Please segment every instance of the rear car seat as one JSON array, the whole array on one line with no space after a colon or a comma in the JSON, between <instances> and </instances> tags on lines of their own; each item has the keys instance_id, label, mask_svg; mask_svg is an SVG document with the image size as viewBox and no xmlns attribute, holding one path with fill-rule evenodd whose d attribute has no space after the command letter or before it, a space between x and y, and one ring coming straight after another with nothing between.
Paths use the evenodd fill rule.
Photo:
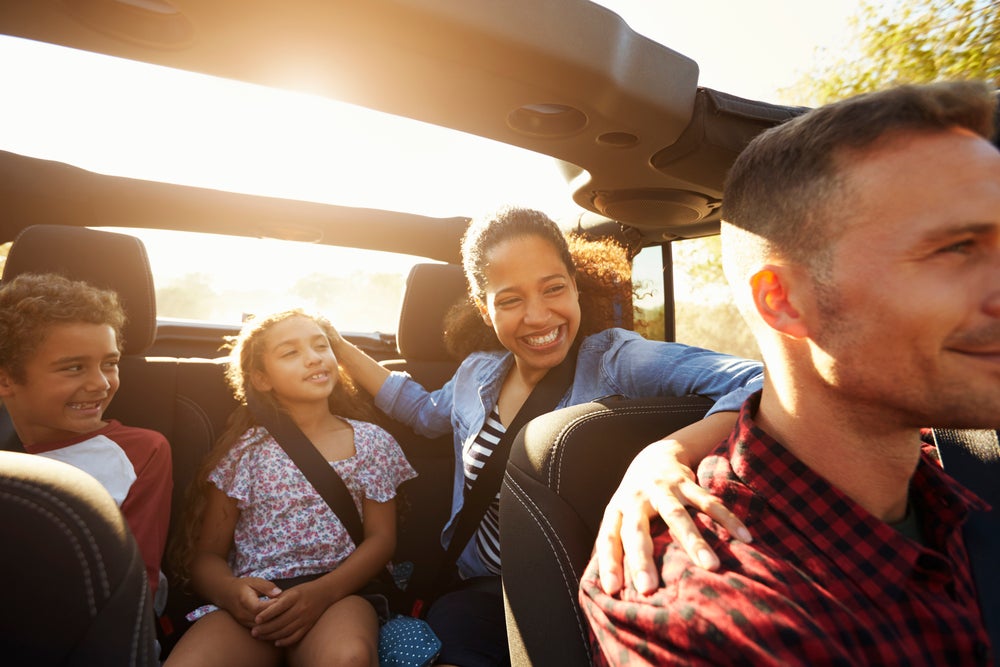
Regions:
<instances>
[{"instance_id":1,"label":"rear car seat","mask_svg":"<svg viewBox=\"0 0 1000 667\"><path fill-rule=\"evenodd\" d=\"M217 360L143 356L156 337L156 310L154 284L145 248L141 241L133 236L92 229L58 225L36 225L25 228L12 243L3 272L4 282L22 273L55 273L114 291L119 295L128 319L123 332L125 344L119 368L121 385L106 415L126 424L160 431L169 440L172 450L174 485L172 504L172 526L179 515L186 487L198 465L222 430L235 402L223 381L224 366ZM3 449L21 449L8 425L0 430L8 438Z\"/></svg>"},{"instance_id":2,"label":"rear car seat","mask_svg":"<svg viewBox=\"0 0 1000 667\"><path fill-rule=\"evenodd\" d=\"M440 542L440 533L449 514L453 476L453 446L451 433L432 440L419 436L406 426L387 420L386 426L397 440L409 460L418 473L418 477L403 484L400 489L400 518L395 561L413 563L414 569L411 592L418 598L426 598L433 593L432 586L444 555ZM402 358L383 361L382 365L392 371L404 371L429 390L437 389L451 378L459 363L448 354L443 339L444 319L448 309L466 294L465 282L461 267L454 264L415 264L408 276L402 301L397 333L397 346Z\"/></svg>"},{"instance_id":3,"label":"rear car seat","mask_svg":"<svg viewBox=\"0 0 1000 667\"><path fill-rule=\"evenodd\" d=\"M140 240L129 235L61 225L38 225L25 228L12 244L3 272L3 280L9 280L22 273L54 273L116 291L128 318L123 333L125 343L119 369L121 385L105 416L126 424L160 431L171 444L173 471L170 541L181 517L186 490L202 460L225 427L226 422L236 403L225 383L223 360L144 356L145 351L155 342L157 324L154 285L145 248ZM162 647L167 651L177 638L168 620L192 606L192 599L174 586L168 594L167 613L160 618ZM0 414L0 449L23 450L5 412ZM161 567L168 578L172 580L169 562L165 557Z\"/></svg>"},{"instance_id":4,"label":"rear car seat","mask_svg":"<svg viewBox=\"0 0 1000 667\"><path fill-rule=\"evenodd\" d=\"M444 344L444 319L450 307L464 298L466 294L465 279L460 266L452 264L439 264L425 263L414 265L407 277L403 297L397 331L396 342L401 358L381 362L389 370L407 371L417 382L429 390L434 390L442 386L454 374L459 362L450 356Z\"/></svg>"}]
</instances>

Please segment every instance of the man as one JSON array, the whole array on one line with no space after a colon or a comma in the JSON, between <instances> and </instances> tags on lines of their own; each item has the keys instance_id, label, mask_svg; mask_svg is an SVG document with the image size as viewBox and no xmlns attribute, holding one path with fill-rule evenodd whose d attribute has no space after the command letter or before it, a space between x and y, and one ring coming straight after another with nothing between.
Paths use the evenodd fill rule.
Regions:
<instances>
[{"instance_id":1,"label":"man","mask_svg":"<svg viewBox=\"0 0 1000 667\"><path fill-rule=\"evenodd\" d=\"M732 541L726 530L698 517L722 563L716 572L697 567L659 526L654 527L654 555L662 564L663 585L647 597L628 586L617 595L603 593L594 561L581 582L581 600L594 632L598 664L991 664L991 648L982 620L960 525L969 514L989 507L942 472L922 438L922 427L993 428L1000 426L1000 153L991 143L995 97L987 87L970 82L899 87L821 107L758 136L734 163L724 191L723 262L736 299L759 344L766 366L764 389L745 403L732 435L698 466L699 482L743 520L754 536L751 544Z\"/></svg>"}]
</instances>

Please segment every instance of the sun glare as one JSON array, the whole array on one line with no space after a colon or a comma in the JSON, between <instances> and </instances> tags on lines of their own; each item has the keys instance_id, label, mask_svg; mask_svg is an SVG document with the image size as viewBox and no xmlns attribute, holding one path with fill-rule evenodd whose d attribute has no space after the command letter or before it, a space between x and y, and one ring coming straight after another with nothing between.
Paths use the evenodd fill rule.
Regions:
<instances>
[{"instance_id":1,"label":"sun glare","mask_svg":"<svg viewBox=\"0 0 1000 667\"><path fill-rule=\"evenodd\" d=\"M99 173L277 197L441 216L472 216L505 203L539 208L558 220L579 212L553 159L498 142L308 94L278 90L0 35L0 149L63 162ZM749 97L773 100L776 87L790 83L796 66L808 62L808 50L830 41L859 0L830 0L822 9L790 0L711 0L682 4L644 0L602 0L636 30L698 61L703 85ZM415 258L365 257L341 249L206 235L195 241L183 234L134 230L147 243L159 291L180 283L197 286L211 274L202 291L243 292L229 300L245 308L251 292L282 291L255 281L262 275L280 275L287 292L319 270L335 281L354 279L327 271L330 266L390 269L403 276ZM759 44L781 45L766 49L746 49L748 34ZM698 28L712 24L711 41ZM370 304L363 304L357 315L369 316ZM781 23L768 17L781 14Z\"/></svg>"},{"instance_id":2,"label":"sun glare","mask_svg":"<svg viewBox=\"0 0 1000 667\"><path fill-rule=\"evenodd\" d=\"M0 88L9 102L0 111L0 147L19 153L67 162L95 172L280 197L445 216L474 214L514 198L560 217L572 209L566 186L551 158L493 141L311 95L274 89L7 37L0 37L0 63L30 62L30 67L0 66Z\"/></svg>"}]
</instances>

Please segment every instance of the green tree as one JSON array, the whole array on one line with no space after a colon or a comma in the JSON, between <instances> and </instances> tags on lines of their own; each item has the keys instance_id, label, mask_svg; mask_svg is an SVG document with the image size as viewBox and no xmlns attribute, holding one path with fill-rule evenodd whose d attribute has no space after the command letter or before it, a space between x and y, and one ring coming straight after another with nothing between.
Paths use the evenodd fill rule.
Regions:
<instances>
[{"instance_id":1,"label":"green tree","mask_svg":"<svg viewBox=\"0 0 1000 667\"><path fill-rule=\"evenodd\" d=\"M893 3L867 1L862 4L860 14L851 21L852 37L839 56L825 59L815 70L802 76L796 84L780 91L781 98L799 104L819 105L859 93L871 91L902 83L924 83L938 80L973 79L989 81L1000 89L1000 0L899 0Z\"/></svg>"}]
</instances>

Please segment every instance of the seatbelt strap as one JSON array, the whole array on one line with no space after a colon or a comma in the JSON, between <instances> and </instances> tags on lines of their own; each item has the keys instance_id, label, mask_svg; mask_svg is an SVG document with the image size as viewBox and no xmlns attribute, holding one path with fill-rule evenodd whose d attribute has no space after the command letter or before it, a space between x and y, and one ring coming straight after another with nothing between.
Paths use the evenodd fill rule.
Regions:
<instances>
[{"instance_id":1,"label":"seatbelt strap","mask_svg":"<svg viewBox=\"0 0 1000 667\"><path fill-rule=\"evenodd\" d=\"M362 520L348 489L337 472L308 439L291 418L269 406L263 405L247 396L247 404L256 422L268 431L318 492L347 530L356 546L360 546L364 537Z\"/></svg>"},{"instance_id":2,"label":"seatbelt strap","mask_svg":"<svg viewBox=\"0 0 1000 667\"><path fill-rule=\"evenodd\" d=\"M995 665L1000 666L1000 442L997 431L976 430L934 429L933 433L945 471L992 506L991 512L972 512L962 528L977 590L981 613L992 644Z\"/></svg>"},{"instance_id":3,"label":"seatbelt strap","mask_svg":"<svg viewBox=\"0 0 1000 667\"><path fill-rule=\"evenodd\" d=\"M451 576L455 564L464 549L477 530L500 487L513 440L525 424L535 417L553 411L572 384L575 372L578 346L574 345L561 363L546 373L529 395L503 434L466 495L437 580L438 586L443 586Z\"/></svg>"}]
</instances>

